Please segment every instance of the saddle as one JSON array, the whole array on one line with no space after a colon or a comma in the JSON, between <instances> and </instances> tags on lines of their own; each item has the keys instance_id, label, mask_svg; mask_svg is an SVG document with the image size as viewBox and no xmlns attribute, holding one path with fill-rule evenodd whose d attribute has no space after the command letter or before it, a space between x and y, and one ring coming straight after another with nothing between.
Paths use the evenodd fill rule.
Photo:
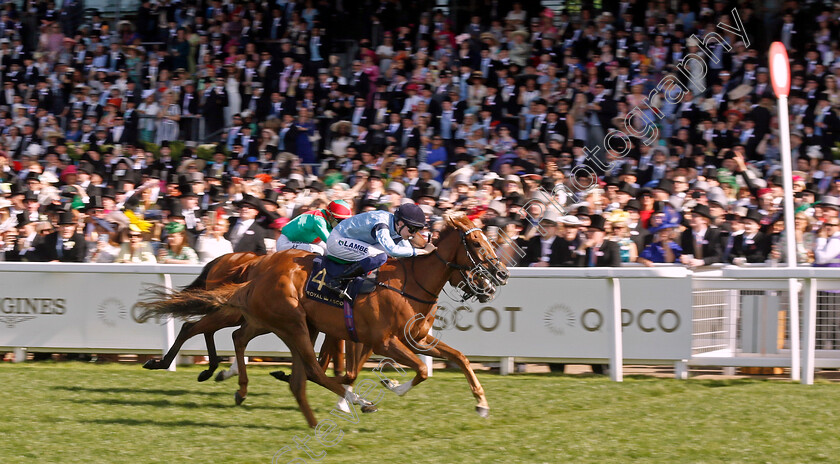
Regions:
<instances>
[{"instance_id":1,"label":"saddle","mask_svg":"<svg viewBox=\"0 0 840 464\"><path fill-rule=\"evenodd\" d=\"M335 276L341 275L345 268L353 263L345 264L339 263L322 256L316 256L313 261L312 269L304 289L308 298L344 309L344 302L336 289L343 286ZM376 287L378 269L365 276L355 277L349 285L347 292L351 297L349 304L353 304L358 295L371 293Z\"/></svg>"}]
</instances>

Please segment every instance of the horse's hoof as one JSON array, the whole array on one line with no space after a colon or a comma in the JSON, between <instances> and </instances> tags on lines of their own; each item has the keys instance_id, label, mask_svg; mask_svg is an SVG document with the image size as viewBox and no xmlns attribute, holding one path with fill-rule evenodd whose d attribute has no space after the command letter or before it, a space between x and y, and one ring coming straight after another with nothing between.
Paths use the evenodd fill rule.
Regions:
<instances>
[{"instance_id":1,"label":"horse's hoof","mask_svg":"<svg viewBox=\"0 0 840 464\"><path fill-rule=\"evenodd\" d=\"M283 371L274 371L269 374L278 380L285 382L289 382L290 380L289 376Z\"/></svg>"},{"instance_id":2,"label":"horse's hoof","mask_svg":"<svg viewBox=\"0 0 840 464\"><path fill-rule=\"evenodd\" d=\"M365 405L361 407L361 411L364 413L370 413L378 411L378 409L376 405L370 404L372 405Z\"/></svg>"},{"instance_id":3,"label":"horse's hoof","mask_svg":"<svg viewBox=\"0 0 840 464\"><path fill-rule=\"evenodd\" d=\"M220 382L226 380L225 374L224 376L225 371L223 370L224 371L219 371L215 377L215 381L218 382Z\"/></svg>"},{"instance_id":4,"label":"horse's hoof","mask_svg":"<svg viewBox=\"0 0 840 464\"><path fill-rule=\"evenodd\" d=\"M150 359L146 361L142 367L145 369L155 370L156 369L160 369L160 363L158 360Z\"/></svg>"},{"instance_id":5,"label":"horse's hoof","mask_svg":"<svg viewBox=\"0 0 840 464\"><path fill-rule=\"evenodd\" d=\"M381 382L384 386L390 390L392 390L398 386L399 386L399 383L389 379L385 379L381 380Z\"/></svg>"},{"instance_id":6,"label":"horse's hoof","mask_svg":"<svg viewBox=\"0 0 840 464\"><path fill-rule=\"evenodd\" d=\"M245 397L241 396L239 392L237 391L235 394L235 402L237 406L241 405L242 403L245 399Z\"/></svg>"},{"instance_id":7,"label":"horse's hoof","mask_svg":"<svg viewBox=\"0 0 840 464\"><path fill-rule=\"evenodd\" d=\"M489 417L490 411L489 407L476 406L476 411L479 415L480 417L485 418Z\"/></svg>"},{"instance_id":8,"label":"horse's hoof","mask_svg":"<svg viewBox=\"0 0 840 464\"><path fill-rule=\"evenodd\" d=\"M212 376L213 372L209 370L205 370L201 372L200 373L197 378L198 382L203 382L207 380Z\"/></svg>"}]
</instances>

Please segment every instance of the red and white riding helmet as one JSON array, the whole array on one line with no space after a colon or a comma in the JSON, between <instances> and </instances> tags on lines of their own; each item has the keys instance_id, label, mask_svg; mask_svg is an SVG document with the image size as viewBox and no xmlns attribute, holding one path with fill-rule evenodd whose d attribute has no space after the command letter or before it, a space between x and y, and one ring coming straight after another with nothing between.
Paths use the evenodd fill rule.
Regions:
<instances>
[{"instance_id":1,"label":"red and white riding helmet","mask_svg":"<svg viewBox=\"0 0 840 464\"><path fill-rule=\"evenodd\" d=\"M348 204L343 200L336 200L329 203L327 210L333 217L339 220L350 218L353 214L352 210Z\"/></svg>"}]
</instances>

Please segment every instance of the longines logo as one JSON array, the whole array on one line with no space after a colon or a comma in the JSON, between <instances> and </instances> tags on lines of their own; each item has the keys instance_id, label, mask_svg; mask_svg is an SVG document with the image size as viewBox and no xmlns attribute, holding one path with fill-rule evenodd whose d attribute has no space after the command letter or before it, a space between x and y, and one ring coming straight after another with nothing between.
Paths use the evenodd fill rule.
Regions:
<instances>
[{"instance_id":1,"label":"longines logo","mask_svg":"<svg viewBox=\"0 0 840 464\"><path fill-rule=\"evenodd\" d=\"M6 324L7 328L13 328L19 323L34 319L39 316L46 315L63 315L66 311L66 301L62 299L5 297L0 299L0 323Z\"/></svg>"},{"instance_id":2,"label":"longines logo","mask_svg":"<svg viewBox=\"0 0 840 464\"><path fill-rule=\"evenodd\" d=\"M571 309L567 306L562 304L558 304L553 306L547 310L544 315L544 324L548 329L551 332L557 335L563 335L567 327L573 327L575 324L575 315Z\"/></svg>"},{"instance_id":3,"label":"longines logo","mask_svg":"<svg viewBox=\"0 0 840 464\"><path fill-rule=\"evenodd\" d=\"M128 315L128 310L124 304L119 300L115 298L108 298L99 304L97 313L99 318L103 321L104 324L110 327L115 327L116 325L117 319L126 319Z\"/></svg>"}]
</instances>

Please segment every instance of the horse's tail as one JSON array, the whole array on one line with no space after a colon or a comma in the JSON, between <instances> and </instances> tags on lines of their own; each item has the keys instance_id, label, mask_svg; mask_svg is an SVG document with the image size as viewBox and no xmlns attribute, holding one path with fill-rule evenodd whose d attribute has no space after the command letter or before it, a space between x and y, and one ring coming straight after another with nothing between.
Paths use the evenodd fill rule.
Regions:
<instances>
[{"instance_id":1,"label":"horse's tail","mask_svg":"<svg viewBox=\"0 0 840 464\"><path fill-rule=\"evenodd\" d=\"M223 255L218 257L207 263L204 267L202 271L196 279L191 283L185 287L180 290L182 291L186 290L203 289L206 287L207 278L214 267L225 255Z\"/></svg>"},{"instance_id":2,"label":"horse's tail","mask_svg":"<svg viewBox=\"0 0 840 464\"><path fill-rule=\"evenodd\" d=\"M245 284L228 284L209 290L198 288L189 288L170 294L167 289L161 286L154 286L147 289L149 295L143 300L137 304L141 310L139 321L144 322L152 317L169 316L184 319L200 316L204 316L222 308L238 289Z\"/></svg>"}]
</instances>

